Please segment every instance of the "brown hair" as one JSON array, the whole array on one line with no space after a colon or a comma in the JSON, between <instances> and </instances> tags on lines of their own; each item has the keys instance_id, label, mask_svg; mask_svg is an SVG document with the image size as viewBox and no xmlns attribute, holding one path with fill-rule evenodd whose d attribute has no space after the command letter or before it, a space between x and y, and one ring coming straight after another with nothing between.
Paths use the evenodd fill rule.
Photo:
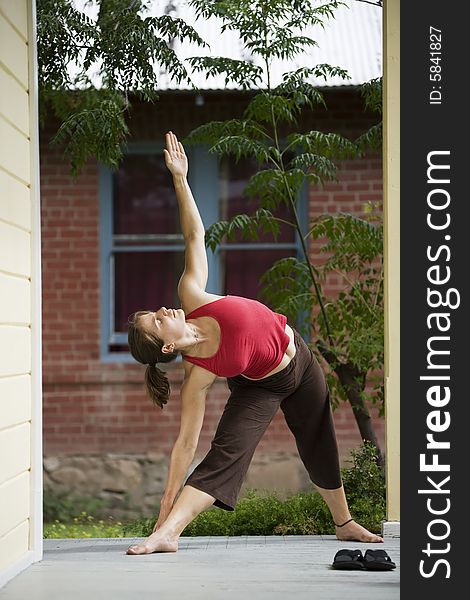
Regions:
<instances>
[{"instance_id":1,"label":"brown hair","mask_svg":"<svg viewBox=\"0 0 470 600\"><path fill-rule=\"evenodd\" d=\"M143 364L148 365L145 374L145 383L147 394L155 405L161 408L167 403L170 393L170 386L165 372L157 367L157 363L165 363L170 362L176 359L178 353L163 353L162 348L164 344L162 340L154 334L144 331L139 325L139 321L142 316L149 313L149 311L138 311L129 316L128 322L128 342L131 353L135 360Z\"/></svg>"}]
</instances>

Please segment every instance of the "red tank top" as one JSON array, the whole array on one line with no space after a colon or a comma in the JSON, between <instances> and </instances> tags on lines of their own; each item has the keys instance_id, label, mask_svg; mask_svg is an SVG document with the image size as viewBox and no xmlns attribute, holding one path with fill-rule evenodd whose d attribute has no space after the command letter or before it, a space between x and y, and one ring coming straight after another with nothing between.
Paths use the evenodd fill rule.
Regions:
<instances>
[{"instance_id":1,"label":"red tank top","mask_svg":"<svg viewBox=\"0 0 470 600\"><path fill-rule=\"evenodd\" d=\"M215 354L207 358L200 358L183 355L184 360L203 367L221 377L231 377L241 374L254 379L261 378L279 365L289 344L290 339L285 330L287 320L286 316L274 312L266 306L258 301L237 296L228 295L198 308L186 315L186 319L207 316L214 318L219 324L221 337L219 347Z\"/></svg>"}]
</instances>

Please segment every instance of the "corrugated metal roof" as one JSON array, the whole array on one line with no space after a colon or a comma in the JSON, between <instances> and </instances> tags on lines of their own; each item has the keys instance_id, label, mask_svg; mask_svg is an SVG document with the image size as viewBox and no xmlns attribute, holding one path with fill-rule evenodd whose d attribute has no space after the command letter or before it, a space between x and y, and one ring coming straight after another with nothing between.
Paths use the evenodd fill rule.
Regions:
<instances>
[{"instance_id":1,"label":"corrugated metal roof","mask_svg":"<svg viewBox=\"0 0 470 600\"><path fill-rule=\"evenodd\" d=\"M273 60L271 67L271 86L281 83L283 73L302 67L325 63L347 70L352 79L344 80L339 77L333 77L327 80L311 78L310 82L318 87L355 86L382 75L382 11L380 7L356 0L349 0L346 6L341 6L336 10L334 19L325 20L324 27L312 26L297 33L315 39L318 45L308 49L291 60ZM155 16L166 14L181 18L187 23L193 26L203 40L209 44L210 49L199 47L195 44L175 40L172 46L178 57L183 60L193 56L220 56L235 59L251 60L255 65L264 66L258 58L249 56L243 47L243 43L236 31L219 32L223 21L215 18L196 20L194 11L185 0L152 0L147 3L150 15ZM202 90L240 89L237 84L230 83L226 85L224 76L207 77L205 73L192 72L189 63L185 60L186 67L195 86ZM176 84L166 73L161 72L158 79L160 90L192 90L188 83ZM90 16L95 17L96 7L84 6L84 0L75 0L74 4ZM317 0L318 5L325 3Z\"/></svg>"},{"instance_id":2,"label":"corrugated metal roof","mask_svg":"<svg viewBox=\"0 0 470 600\"><path fill-rule=\"evenodd\" d=\"M325 27L313 26L299 32L313 39L318 43L318 47L309 48L291 60L276 60L272 62L271 85L275 86L282 81L282 74L300 67L326 63L346 69L351 77L348 81L336 76L326 81L322 78L316 81L313 77L310 82L319 87L345 86L358 85L382 75L382 8L373 5L353 0L335 10L335 19L325 20ZM182 59L194 56L221 56L236 59L244 59L253 58L244 53L243 44L236 32L228 30L221 34L220 29L222 21L216 18L195 20L194 10L183 0L157 0L152 3L151 11L153 15L162 14L164 8L170 6L169 14L179 17L192 26L210 46L210 50L201 48L193 44L175 42L173 47L177 55ZM195 85L202 89L239 89L236 84L225 85L224 76L208 77L203 73L191 73L191 78ZM159 89L192 89L187 84L175 85L166 74L161 74L159 81ZM254 64L264 66L260 59L253 59ZM325 2L315 2L319 5Z\"/></svg>"}]
</instances>

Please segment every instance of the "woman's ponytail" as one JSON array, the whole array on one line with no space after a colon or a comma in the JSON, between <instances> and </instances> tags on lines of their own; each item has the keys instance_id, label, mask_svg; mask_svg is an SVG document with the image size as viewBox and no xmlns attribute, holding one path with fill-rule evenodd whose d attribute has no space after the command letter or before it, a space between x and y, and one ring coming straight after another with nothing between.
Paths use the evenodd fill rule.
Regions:
<instances>
[{"instance_id":1,"label":"woman's ponytail","mask_svg":"<svg viewBox=\"0 0 470 600\"><path fill-rule=\"evenodd\" d=\"M164 353L161 351L163 346L163 341L153 334L145 331L139 326L139 321L140 317L148 313L148 311L139 311L130 316L128 322L128 342L130 351L135 360L148 366L145 372L145 385L147 393L154 404L162 408L168 401L170 393L170 387L168 379L165 372L157 367L157 363L165 363L170 362L176 359L178 353Z\"/></svg>"},{"instance_id":2,"label":"woman's ponytail","mask_svg":"<svg viewBox=\"0 0 470 600\"><path fill-rule=\"evenodd\" d=\"M155 405L163 409L163 405L167 403L170 393L170 387L168 379L165 373L155 365L148 365L145 372L145 383L147 394Z\"/></svg>"}]
</instances>

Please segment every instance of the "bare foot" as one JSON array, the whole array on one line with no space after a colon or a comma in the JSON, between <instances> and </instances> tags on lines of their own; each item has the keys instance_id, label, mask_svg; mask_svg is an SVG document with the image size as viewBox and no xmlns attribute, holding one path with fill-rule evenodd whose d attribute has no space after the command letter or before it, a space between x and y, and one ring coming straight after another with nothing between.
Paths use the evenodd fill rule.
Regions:
<instances>
[{"instance_id":1,"label":"bare foot","mask_svg":"<svg viewBox=\"0 0 470 600\"><path fill-rule=\"evenodd\" d=\"M336 527L336 536L338 540L345 541L375 542L380 543L384 541L382 537L374 534L370 532L366 529L354 521L352 521L340 528Z\"/></svg>"},{"instance_id":2,"label":"bare foot","mask_svg":"<svg viewBox=\"0 0 470 600\"><path fill-rule=\"evenodd\" d=\"M146 554L157 552L176 552L178 549L178 541L160 537L157 532L151 535L141 544L129 546L126 553L131 555Z\"/></svg>"}]
</instances>

